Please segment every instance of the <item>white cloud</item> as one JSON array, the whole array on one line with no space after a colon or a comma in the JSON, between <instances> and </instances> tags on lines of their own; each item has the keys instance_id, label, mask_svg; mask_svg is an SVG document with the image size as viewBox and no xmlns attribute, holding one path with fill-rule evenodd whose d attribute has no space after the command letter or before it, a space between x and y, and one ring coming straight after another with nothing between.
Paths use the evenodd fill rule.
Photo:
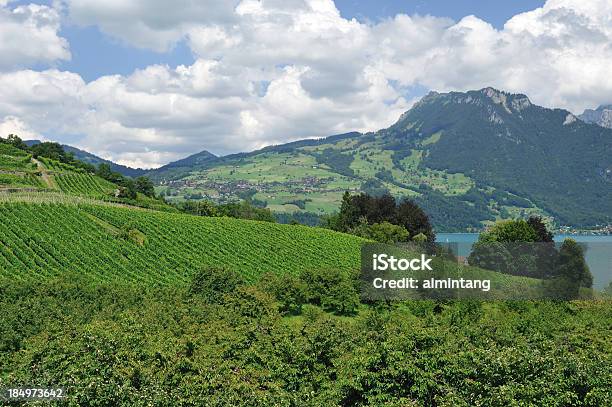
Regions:
<instances>
[{"instance_id":1,"label":"white cloud","mask_svg":"<svg viewBox=\"0 0 612 407\"><path fill-rule=\"evenodd\" d=\"M6 116L0 123L0 136L5 137L11 134L17 134L23 139L27 140L38 139L44 138L39 134L34 131L25 123L21 119L17 117L11 116Z\"/></svg>"},{"instance_id":2,"label":"white cloud","mask_svg":"<svg viewBox=\"0 0 612 407\"><path fill-rule=\"evenodd\" d=\"M67 60L71 57L67 41L58 34L60 27L60 16L55 9L45 6L33 4L20 6L11 9L6 7L7 3L5 0L0 6L0 70L12 69L38 63L51 63L58 60Z\"/></svg>"},{"instance_id":3,"label":"white cloud","mask_svg":"<svg viewBox=\"0 0 612 407\"><path fill-rule=\"evenodd\" d=\"M98 25L102 31L131 45L143 48L150 48L160 52L169 50L177 41L182 39L190 28L212 21L224 23L230 22L234 17L233 11L238 1L232 0L217 1L213 0L175 0L171 2L163 0L135 0L131 1L121 0L65 0L71 20L83 25Z\"/></svg>"},{"instance_id":4,"label":"white cloud","mask_svg":"<svg viewBox=\"0 0 612 407\"><path fill-rule=\"evenodd\" d=\"M612 3L608 1L549 0L544 7L514 16L500 31L472 15L439 31L439 36L434 32L428 37L438 39L429 49L414 53L393 53L393 48L385 53L389 58L381 58L380 64L387 77L405 84L419 84L425 87L438 90L466 90L490 85L506 90L528 94L534 102L548 106L561 107L580 113L584 108L607 102L612 91L612 81L609 76L612 71ZM403 39L409 34L400 25L387 22L386 33Z\"/></svg>"},{"instance_id":5,"label":"white cloud","mask_svg":"<svg viewBox=\"0 0 612 407\"><path fill-rule=\"evenodd\" d=\"M606 102L612 92L612 5L609 1L549 0L544 7L515 16L500 30L471 15L457 22L445 18L401 15L372 24L342 18L330 0L243 1L239 4L228 2L187 2L168 11L165 2L146 2L67 0L69 16L82 24L98 24L104 31L131 44L163 51L185 37L196 58L195 64L173 68L161 65L150 66L127 76L106 76L87 84L76 74L51 70L41 72L21 71L0 75L0 87L6 96L0 102L1 131L11 124L51 138L79 140L74 144L126 164L151 167L206 148L216 153L243 151L306 137L318 137L353 130L368 131L388 126L414 102L406 93L413 87L435 89L440 91L477 89L490 85L507 90L529 94L534 102L548 106L568 108L574 112Z\"/></svg>"}]
</instances>

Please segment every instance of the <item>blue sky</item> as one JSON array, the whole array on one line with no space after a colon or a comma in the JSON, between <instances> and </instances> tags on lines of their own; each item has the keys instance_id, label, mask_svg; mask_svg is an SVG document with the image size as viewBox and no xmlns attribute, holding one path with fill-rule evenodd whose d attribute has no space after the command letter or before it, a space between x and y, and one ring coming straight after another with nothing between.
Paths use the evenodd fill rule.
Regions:
<instances>
[{"instance_id":1,"label":"blue sky","mask_svg":"<svg viewBox=\"0 0 612 407\"><path fill-rule=\"evenodd\" d=\"M337 0L335 2L342 15L348 18L370 19L374 20L382 18L388 18L400 13L409 14L426 14L449 17L458 20L467 15L474 15L490 23L500 29L508 19L521 12L532 10L543 5L545 1L523 0L498 1L492 0L393 0L370 1L348 0Z\"/></svg>"},{"instance_id":2,"label":"blue sky","mask_svg":"<svg viewBox=\"0 0 612 407\"><path fill-rule=\"evenodd\" d=\"M0 1L0 133L65 142L126 165L152 168L203 150L222 155L305 138L320 137L351 131L372 131L389 126L427 91L465 91L492 86L506 91L527 94L535 104L566 109L575 113L610 102L612 87L612 2L608 0L485 1L451 0L384 0L378 1L332 0L132 0L110 1L90 0Z\"/></svg>"}]
</instances>

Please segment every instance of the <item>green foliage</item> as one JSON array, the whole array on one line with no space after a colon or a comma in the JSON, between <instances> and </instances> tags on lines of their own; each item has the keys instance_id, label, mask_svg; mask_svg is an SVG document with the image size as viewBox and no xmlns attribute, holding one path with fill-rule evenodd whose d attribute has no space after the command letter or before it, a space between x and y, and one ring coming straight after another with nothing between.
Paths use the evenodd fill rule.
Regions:
<instances>
[{"instance_id":1,"label":"green foliage","mask_svg":"<svg viewBox=\"0 0 612 407\"><path fill-rule=\"evenodd\" d=\"M559 251L559 271L558 275L567 279L575 283L576 287L581 287L592 288L593 278L584 257L584 250L582 246L578 244L575 240L568 238L564 240Z\"/></svg>"},{"instance_id":2,"label":"green foliage","mask_svg":"<svg viewBox=\"0 0 612 407\"><path fill-rule=\"evenodd\" d=\"M137 192L136 185L134 181L130 179L125 179L121 181L121 186L118 187L118 192L116 197L121 198L125 198L133 200L137 198Z\"/></svg>"},{"instance_id":3,"label":"green foliage","mask_svg":"<svg viewBox=\"0 0 612 407\"><path fill-rule=\"evenodd\" d=\"M196 273L193 277L189 287L189 294L198 296L208 303L219 303L224 294L231 293L235 291L239 285L244 283L243 277L238 273L232 270L221 267L205 267Z\"/></svg>"},{"instance_id":4,"label":"green foliage","mask_svg":"<svg viewBox=\"0 0 612 407\"><path fill-rule=\"evenodd\" d=\"M273 223L277 221L272 213L269 209L258 208L248 201L243 201L239 203L232 203L220 205L216 208L219 216L225 216L235 218L271 222Z\"/></svg>"},{"instance_id":5,"label":"green foliage","mask_svg":"<svg viewBox=\"0 0 612 407\"><path fill-rule=\"evenodd\" d=\"M612 404L612 346L608 338L612 309L607 302L530 302L418 301L362 308L355 316L336 316L311 305L305 305L301 315L281 318L275 307L275 297L253 286L240 286L223 297L221 304L211 304L174 287L152 288L93 282L78 273L43 282L29 281L0 286L0 387L24 383L54 383L68 387L70 405L187 405L234 406L400 406L545 405L606 406Z\"/></svg>"},{"instance_id":6,"label":"green foliage","mask_svg":"<svg viewBox=\"0 0 612 407\"><path fill-rule=\"evenodd\" d=\"M120 173L112 170L110 164L106 163L100 163L96 171L97 176L111 183L118 185L118 192L117 197L129 199L133 200L137 199L139 193L147 197L155 197L154 185L148 177L142 176L137 177L136 180L124 176Z\"/></svg>"},{"instance_id":7,"label":"green foliage","mask_svg":"<svg viewBox=\"0 0 612 407\"><path fill-rule=\"evenodd\" d=\"M537 237L536 241L540 242L551 243L553 242L553 233L548 230L541 217L537 216L530 216L527 222L535 232Z\"/></svg>"},{"instance_id":8,"label":"green foliage","mask_svg":"<svg viewBox=\"0 0 612 407\"><path fill-rule=\"evenodd\" d=\"M278 223L289 224L299 224L309 226L321 226L325 225L326 217L316 213L310 212L297 212L293 213L274 213L275 218Z\"/></svg>"},{"instance_id":9,"label":"green foliage","mask_svg":"<svg viewBox=\"0 0 612 407\"><path fill-rule=\"evenodd\" d=\"M42 188L43 184L38 176L31 174L25 174L21 175L0 173L0 185L19 188L26 187Z\"/></svg>"},{"instance_id":10,"label":"green foliage","mask_svg":"<svg viewBox=\"0 0 612 407\"><path fill-rule=\"evenodd\" d=\"M302 311L302 306L306 303L308 294L308 286L299 276L289 275L279 275L271 273L266 273L260 280L259 284L263 290L274 296L280 304L279 311L285 314L298 314Z\"/></svg>"},{"instance_id":11,"label":"green foliage","mask_svg":"<svg viewBox=\"0 0 612 407\"><path fill-rule=\"evenodd\" d=\"M353 176L355 172L349 167L353 160L353 156L349 154L345 154L335 149L327 148L319 154L315 154L315 157L318 163L323 164L328 166L337 173L341 175L348 176Z\"/></svg>"},{"instance_id":12,"label":"green foliage","mask_svg":"<svg viewBox=\"0 0 612 407\"><path fill-rule=\"evenodd\" d=\"M419 233L412 238L412 240L418 243L424 243L427 241L427 237L423 232Z\"/></svg>"},{"instance_id":13,"label":"green foliage","mask_svg":"<svg viewBox=\"0 0 612 407\"><path fill-rule=\"evenodd\" d=\"M192 201L190 200L173 205L182 212L199 216L222 216L240 219L255 220L276 223L276 218L269 209L260 208L255 205L253 200L249 199L241 202L235 202L219 205L215 205L212 201L204 200Z\"/></svg>"},{"instance_id":14,"label":"green foliage","mask_svg":"<svg viewBox=\"0 0 612 407\"><path fill-rule=\"evenodd\" d=\"M111 281L116 279L150 285L161 285L187 283L193 271L209 265L219 264L239 271L247 280L253 281L266 272L297 274L306 269L335 267L345 270L358 268L362 239L322 229L215 217L202 217L106 205L0 203L0 274L0 278L33 280L44 279L72 270L88 276L93 281ZM117 234L124 229L140 231L139 237L124 239Z\"/></svg>"},{"instance_id":15,"label":"green foliage","mask_svg":"<svg viewBox=\"0 0 612 407\"><path fill-rule=\"evenodd\" d=\"M300 277L307 287L306 297L308 302L318 305L325 309L336 313L340 315L351 315L355 313L359 304L359 296L355 287L355 282L352 276L348 273L339 270L327 269L310 269L303 272Z\"/></svg>"},{"instance_id":16,"label":"green foliage","mask_svg":"<svg viewBox=\"0 0 612 407\"><path fill-rule=\"evenodd\" d=\"M73 194L96 197L110 196L114 190L114 185L106 183L104 180L90 174L74 172L63 172L54 175L55 181L62 192Z\"/></svg>"},{"instance_id":17,"label":"green foliage","mask_svg":"<svg viewBox=\"0 0 612 407\"><path fill-rule=\"evenodd\" d=\"M204 200L200 201L187 201L179 203L177 206L182 212L198 216L219 216L219 213L215 204L209 201Z\"/></svg>"},{"instance_id":18,"label":"green foliage","mask_svg":"<svg viewBox=\"0 0 612 407\"><path fill-rule=\"evenodd\" d=\"M30 151L35 158L40 157L44 157L65 163L68 163L73 160L73 156L65 152L63 148L60 144L53 142L42 142L34 145L30 147Z\"/></svg>"},{"instance_id":19,"label":"green foliage","mask_svg":"<svg viewBox=\"0 0 612 407\"><path fill-rule=\"evenodd\" d=\"M142 193L144 195L150 197L155 197L154 183L148 177L144 176L140 176L135 179L135 188L136 192Z\"/></svg>"},{"instance_id":20,"label":"green foliage","mask_svg":"<svg viewBox=\"0 0 612 407\"><path fill-rule=\"evenodd\" d=\"M410 235L415 236L422 233L427 236L427 242L431 244L435 243L435 234L434 232L428 216L413 200L405 199L397 206L397 223L405 227L409 231Z\"/></svg>"},{"instance_id":21,"label":"green foliage","mask_svg":"<svg viewBox=\"0 0 612 407\"><path fill-rule=\"evenodd\" d=\"M354 196L345 191L340 209L339 215L328 219L328 226L335 230L351 233L383 242L409 241L409 236L413 236L423 233L431 244L435 241L435 235L426 213L411 200L407 199L402 200L398 205L393 197L389 195L385 195L378 197L362 193Z\"/></svg>"},{"instance_id":22,"label":"green foliage","mask_svg":"<svg viewBox=\"0 0 612 407\"><path fill-rule=\"evenodd\" d=\"M402 226L394 225L384 220L382 223L376 223L372 225L368 225L367 223L362 223L350 232L362 237L382 243L392 244L400 242L405 242L409 240L409 232ZM421 233L422 236L426 236Z\"/></svg>"},{"instance_id":23,"label":"green foliage","mask_svg":"<svg viewBox=\"0 0 612 407\"><path fill-rule=\"evenodd\" d=\"M28 149L28 147L22 140L18 135L13 134L9 134L6 139L0 137L0 143L6 144L12 146L17 149L22 150L24 151Z\"/></svg>"},{"instance_id":24,"label":"green foliage","mask_svg":"<svg viewBox=\"0 0 612 407\"><path fill-rule=\"evenodd\" d=\"M499 221L480 234L478 241L474 245L468 259L470 265L514 275L521 275L540 278L548 277L556 274L556 252L553 246L545 246L546 242L540 242L541 238L547 238L548 231L544 225L540 225L540 220L533 218L529 223L523 219ZM539 233L531 226L532 222L538 227Z\"/></svg>"},{"instance_id":25,"label":"green foliage","mask_svg":"<svg viewBox=\"0 0 612 407\"><path fill-rule=\"evenodd\" d=\"M486 242L499 242L503 243L516 242L534 242L538 241L538 236L535 231L528 222L522 219L510 220L500 221L496 223L485 232L479 236L479 241Z\"/></svg>"}]
</instances>

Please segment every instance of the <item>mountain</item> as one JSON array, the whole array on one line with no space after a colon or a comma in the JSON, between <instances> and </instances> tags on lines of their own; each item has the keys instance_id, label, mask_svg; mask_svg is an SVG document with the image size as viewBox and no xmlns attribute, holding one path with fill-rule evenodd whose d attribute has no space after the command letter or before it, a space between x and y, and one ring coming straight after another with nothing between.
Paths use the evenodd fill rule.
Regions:
<instances>
[{"instance_id":1,"label":"mountain","mask_svg":"<svg viewBox=\"0 0 612 407\"><path fill-rule=\"evenodd\" d=\"M224 202L246 197L277 212L328 214L338 209L343 191L379 193L389 192L399 198L409 196L425 208L439 231L457 231L478 230L497 219L536 214L547 217L557 225L591 227L612 223L612 130L583 122L566 110L545 108L533 104L526 95L503 92L491 87L475 91L442 93L431 92L388 128L364 134L355 132L314 140L305 140L266 148L257 151L216 158L208 157L192 166L189 160L148 173L158 181L161 190L169 200L179 200L196 196ZM168 167L180 168L180 172L169 172Z\"/></svg>"},{"instance_id":2,"label":"mountain","mask_svg":"<svg viewBox=\"0 0 612 407\"><path fill-rule=\"evenodd\" d=\"M69 145L62 144L62 146L66 152L70 152L74 154L75 158L81 161L97 166L102 163L110 164L111 170L121 173L123 176L136 177L146 174L146 170L140 169L141 168L136 169L118 164L108 160L99 157L91 153ZM29 146L41 143L41 140L26 140L25 143Z\"/></svg>"},{"instance_id":3,"label":"mountain","mask_svg":"<svg viewBox=\"0 0 612 407\"><path fill-rule=\"evenodd\" d=\"M191 155L185 158L165 165L154 170L147 171L147 175L154 180L159 180L171 178L180 178L192 171L203 167L217 159L217 156L207 151L201 151L201 152Z\"/></svg>"},{"instance_id":4,"label":"mountain","mask_svg":"<svg viewBox=\"0 0 612 407\"><path fill-rule=\"evenodd\" d=\"M612 104L610 105L603 105L594 110L592 109L587 109L578 117L585 122L588 123L596 124L600 126L608 128L612 128Z\"/></svg>"}]
</instances>

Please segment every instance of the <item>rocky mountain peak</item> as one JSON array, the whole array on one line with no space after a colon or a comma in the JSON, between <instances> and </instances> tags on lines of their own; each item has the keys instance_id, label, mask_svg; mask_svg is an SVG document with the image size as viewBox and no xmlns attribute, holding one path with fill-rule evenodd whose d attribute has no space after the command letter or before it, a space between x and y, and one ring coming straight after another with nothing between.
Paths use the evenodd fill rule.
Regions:
<instances>
[{"instance_id":1,"label":"rocky mountain peak","mask_svg":"<svg viewBox=\"0 0 612 407\"><path fill-rule=\"evenodd\" d=\"M586 109L579 117L583 121L587 123L596 124L600 126L608 128L612 128L612 103L607 105L602 105L595 109Z\"/></svg>"}]
</instances>

